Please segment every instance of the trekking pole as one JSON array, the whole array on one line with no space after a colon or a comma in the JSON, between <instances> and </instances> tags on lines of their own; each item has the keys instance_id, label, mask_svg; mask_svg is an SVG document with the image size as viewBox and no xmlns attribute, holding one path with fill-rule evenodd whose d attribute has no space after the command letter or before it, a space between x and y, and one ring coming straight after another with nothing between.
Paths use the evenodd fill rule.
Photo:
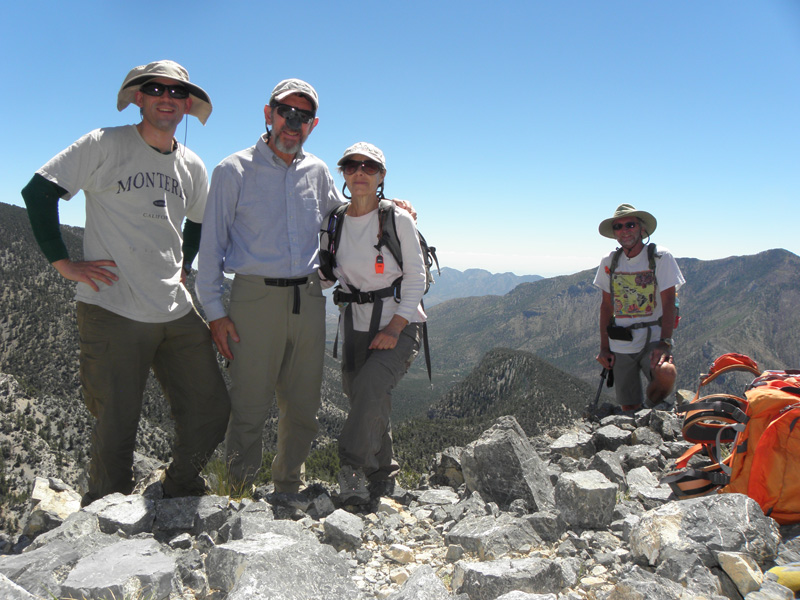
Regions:
<instances>
[{"instance_id":1,"label":"trekking pole","mask_svg":"<svg viewBox=\"0 0 800 600\"><path fill-rule=\"evenodd\" d=\"M601 372L601 380L599 385L593 402L591 406L591 410L593 413L595 409L596 410L600 395L602 391L603 385L610 370L604 367Z\"/></svg>"}]
</instances>

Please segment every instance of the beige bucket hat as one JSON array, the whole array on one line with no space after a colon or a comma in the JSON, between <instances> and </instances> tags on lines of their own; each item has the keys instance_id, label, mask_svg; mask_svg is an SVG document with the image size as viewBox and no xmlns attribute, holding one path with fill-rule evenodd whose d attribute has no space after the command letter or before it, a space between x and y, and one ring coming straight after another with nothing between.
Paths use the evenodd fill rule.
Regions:
<instances>
[{"instance_id":1,"label":"beige bucket hat","mask_svg":"<svg viewBox=\"0 0 800 600\"><path fill-rule=\"evenodd\" d=\"M599 232L602 236L616 240L613 230L613 224L614 220L627 217L638 217L644 224L644 228L649 236L655 231L657 224L656 218L651 214L645 211L638 210L633 206L629 204L621 204L616 209L613 216L602 221L599 226Z\"/></svg>"},{"instance_id":2,"label":"beige bucket hat","mask_svg":"<svg viewBox=\"0 0 800 600\"><path fill-rule=\"evenodd\" d=\"M127 75L118 93L117 107L120 112L135 101L135 95L140 85L151 79L162 77L173 79L182 83L188 88L193 101L189 114L195 116L204 126L212 111L212 105L208 94L197 85L190 83L188 71L176 62L169 60L161 60L133 68Z\"/></svg>"}]
</instances>

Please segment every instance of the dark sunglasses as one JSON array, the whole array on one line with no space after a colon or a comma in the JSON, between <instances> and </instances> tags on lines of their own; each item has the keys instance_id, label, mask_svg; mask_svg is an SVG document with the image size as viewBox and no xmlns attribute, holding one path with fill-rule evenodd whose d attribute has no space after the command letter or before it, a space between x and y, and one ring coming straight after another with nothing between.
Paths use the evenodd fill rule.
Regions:
<instances>
[{"instance_id":1,"label":"dark sunglasses","mask_svg":"<svg viewBox=\"0 0 800 600\"><path fill-rule=\"evenodd\" d=\"M166 90L170 98L177 99L185 99L189 97L190 93L187 87L180 85L172 85L155 82L148 82L141 85L139 89L143 93L149 96L158 97L162 96Z\"/></svg>"},{"instance_id":2,"label":"dark sunglasses","mask_svg":"<svg viewBox=\"0 0 800 600\"><path fill-rule=\"evenodd\" d=\"M352 175L360 168L366 174L371 176L376 174L382 170L380 164L372 160L362 161L348 160L342 164L342 170L345 175Z\"/></svg>"},{"instance_id":3,"label":"dark sunglasses","mask_svg":"<svg viewBox=\"0 0 800 600\"><path fill-rule=\"evenodd\" d=\"M624 228L631 229L637 227L640 223L632 221L633 222L620 223L616 223L611 226L614 231L618 231Z\"/></svg>"},{"instance_id":4,"label":"dark sunglasses","mask_svg":"<svg viewBox=\"0 0 800 600\"><path fill-rule=\"evenodd\" d=\"M294 119L298 119L301 123L308 124L312 122L315 118L315 114L311 112L288 105L284 104L276 104L276 110L279 116L288 121Z\"/></svg>"}]
</instances>

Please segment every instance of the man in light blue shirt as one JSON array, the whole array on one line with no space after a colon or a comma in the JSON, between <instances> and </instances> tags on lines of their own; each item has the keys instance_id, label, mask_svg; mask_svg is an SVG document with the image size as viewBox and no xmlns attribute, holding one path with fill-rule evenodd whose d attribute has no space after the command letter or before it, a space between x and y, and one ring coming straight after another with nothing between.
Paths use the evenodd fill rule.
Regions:
<instances>
[{"instance_id":1,"label":"man in light blue shirt","mask_svg":"<svg viewBox=\"0 0 800 600\"><path fill-rule=\"evenodd\" d=\"M274 393L279 407L277 451L271 470L276 493L297 493L301 487L303 466L318 428L316 416L319 407L325 339L325 302L317 273L319 249L318 236L324 217L343 202L324 162L301 149L304 142L317 124L318 97L314 88L304 81L289 78L276 85L264 110L267 130L254 146L227 157L214 169L204 219L204 229L200 247L197 292L203 304L218 351L230 361L232 411L226 438L226 455L232 478L243 485L252 483L262 463L262 434ZM234 274L228 313L222 303L224 273Z\"/></svg>"}]
</instances>

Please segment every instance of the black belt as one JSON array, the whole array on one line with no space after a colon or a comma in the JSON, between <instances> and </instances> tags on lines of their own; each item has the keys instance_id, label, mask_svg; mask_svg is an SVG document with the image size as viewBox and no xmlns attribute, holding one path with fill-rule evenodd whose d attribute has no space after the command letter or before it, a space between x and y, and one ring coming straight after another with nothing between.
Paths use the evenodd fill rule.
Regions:
<instances>
[{"instance_id":1,"label":"black belt","mask_svg":"<svg viewBox=\"0 0 800 600\"><path fill-rule=\"evenodd\" d=\"M264 278L264 282L266 286L287 287L294 287L293 314L300 314L300 303L299 286L308 283L308 277L302 277L300 278L292 278L294 279L282 278L276 279Z\"/></svg>"}]
</instances>

